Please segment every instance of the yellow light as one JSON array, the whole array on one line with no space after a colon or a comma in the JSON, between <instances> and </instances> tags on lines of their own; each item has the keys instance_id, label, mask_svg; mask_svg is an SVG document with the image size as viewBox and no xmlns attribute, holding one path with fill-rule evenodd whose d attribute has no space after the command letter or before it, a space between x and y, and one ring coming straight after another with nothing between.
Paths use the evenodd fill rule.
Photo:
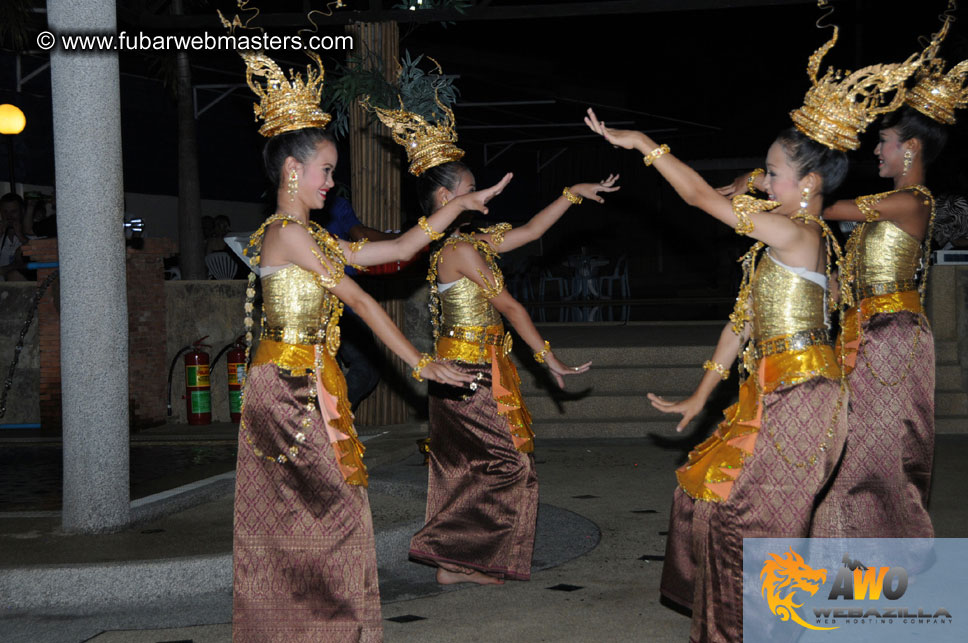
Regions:
<instances>
[{"instance_id":1,"label":"yellow light","mask_svg":"<svg viewBox=\"0 0 968 643\"><path fill-rule=\"evenodd\" d=\"M26 121L24 113L17 107L11 104L2 104L0 107L0 134L16 135L23 131L25 127Z\"/></svg>"},{"instance_id":2,"label":"yellow light","mask_svg":"<svg viewBox=\"0 0 968 643\"><path fill-rule=\"evenodd\" d=\"M0 106L0 134L18 134L23 131L27 123L27 118L17 105L4 104Z\"/></svg>"}]
</instances>

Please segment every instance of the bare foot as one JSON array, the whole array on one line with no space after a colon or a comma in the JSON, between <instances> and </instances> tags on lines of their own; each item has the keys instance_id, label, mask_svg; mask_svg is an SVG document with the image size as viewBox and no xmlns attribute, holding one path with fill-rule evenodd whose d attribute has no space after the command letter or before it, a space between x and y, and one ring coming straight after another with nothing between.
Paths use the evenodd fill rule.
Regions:
<instances>
[{"instance_id":1,"label":"bare foot","mask_svg":"<svg viewBox=\"0 0 968 643\"><path fill-rule=\"evenodd\" d=\"M482 573L478 571L472 571L468 573L456 572L442 568L438 568L436 575L436 579L439 584L445 585L469 582L484 585L501 585L505 583L502 579Z\"/></svg>"}]
</instances>

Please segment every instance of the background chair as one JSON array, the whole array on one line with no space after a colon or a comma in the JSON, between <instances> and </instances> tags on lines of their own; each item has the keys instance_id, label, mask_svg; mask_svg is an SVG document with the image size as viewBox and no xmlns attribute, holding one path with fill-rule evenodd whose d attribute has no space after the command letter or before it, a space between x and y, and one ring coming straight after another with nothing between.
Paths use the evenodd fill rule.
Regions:
<instances>
[{"instance_id":1,"label":"background chair","mask_svg":"<svg viewBox=\"0 0 968 643\"><path fill-rule=\"evenodd\" d=\"M205 256L205 264L208 270L210 278L221 280L234 279L237 271L237 265L232 257L226 252L214 252Z\"/></svg>"},{"instance_id":2,"label":"background chair","mask_svg":"<svg viewBox=\"0 0 968 643\"><path fill-rule=\"evenodd\" d=\"M599 291L603 298L627 300L631 298L629 280L627 255L622 255L617 259L611 274L603 275L598 278ZM629 316L629 305L620 306L622 313L622 321L627 321ZM609 305L608 310L608 320L614 320L614 306ZM619 296L615 296L616 288Z\"/></svg>"}]
</instances>

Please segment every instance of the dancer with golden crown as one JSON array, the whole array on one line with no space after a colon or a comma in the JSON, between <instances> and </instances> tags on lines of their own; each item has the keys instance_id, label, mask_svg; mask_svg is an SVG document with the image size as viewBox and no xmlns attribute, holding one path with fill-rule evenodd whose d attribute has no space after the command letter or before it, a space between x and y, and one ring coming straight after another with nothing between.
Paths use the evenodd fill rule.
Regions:
<instances>
[{"instance_id":1,"label":"dancer with golden crown","mask_svg":"<svg viewBox=\"0 0 968 643\"><path fill-rule=\"evenodd\" d=\"M725 418L711 437L696 447L676 473L679 487L675 490L661 590L666 597L692 610L691 641L742 641L743 637L743 537L806 537L809 533L814 505L838 462L846 434L847 390L831 344L829 315L835 307L828 288L832 263L839 250L831 232L819 217L824 195L839 186L847 171L846 150L859 144L858 135L881 113L894 109L903 98L903 83L923 62L916 54L903 63L867 68L841 79L832 71L817 79L821 59L837 40L836 26L832 39L811 56L807 71L813 83L801 107L790 114L795 126L781 132L767 152L763 186L770 200L760 200L744 194L729 199L707 184L697 173L643 133L607 128L590 109L585 123L613 145L642 152L646 166L654 166L685 201L757 242L743 258L744 277L734 310L711 359L702 366L707 371L693 395L676 403L649 393L653 406L665 412L681 414L680 431L702 410L715 386L729 376L731 363L742 353L741 370L748 374L740 386L738 402L724 411ZM882 94L896 91L891 105L882 105ZM760 635L771 641L766 622Z\"/></svg>"},{"instance_id":2,"label":"dancer with golden crown","mask_svg":"<svg viewBox=\"0 0 968 643\"><path fill-rule=\"evenodd\" d=\"M893 190L838 202L824 210L825 219L859 221L846 245L841 274L842 286L850 306L845 315L839 341L851 393L848 434L843 459L835 479L816 512L812 535L823 537L886 537L931 538L935 532L927 509L934 449L935 352L933 335L924 309L935 208L932 194L925 185L926 168L940 152L946 140L946 127L955 123L955 109L968 105L968 60L944 73L945 61L935 57L922 69L901 110L885 115L880 123L880 140L874 151L879 161L879 176L893 180ZM938 45L949 27L948 19L934 41Z\"/></svg>"},{"instance_id":3,"label":"dancer with golden crown","mask_svg":"<svg viewBox=\"0 0 968 643\"><path fill-rule=\"evenodd\" d=\"M502 223L469 233L457 226L434 229L429 276L435 356L474 379L469 393L447 385L430 384L430 455L426 524L411 540L409 555L413 560L437 567L437 582L444 584L460 583L499 584L505 579L529 580L538 507L538 485L534 466L532 421L521 394L519 375L510 359L511 335L504 330L503 315L542 364L546 365L559 386L564 386L563 377L587 372L591 363L569 368L559 360L534 325L526 311L505 288L498 255L540 238L571 206L588 199L603 203L600 193L616 191L617 175L598 183L582 183L563 189L563 194L518 229ZM465 152L458 147L452 111L438 100L439 118L364 103L391 129L394 140L405 147L424 213L438 213L475 188L475 177L460 160Z\"/></svg>"},{"instance_id":4,"label":"dancer with golden crown","mask_svg":"<svg viewBox=\"0 0 968 643\"><path fill-rule=\"evenodd\" d=\"M260 339L246 377L239 440L235 503L233 633L235 641L381 641L382 633L373 528L366 490L367 477L342 374L334 358L339 346L339 319L344 304L349 305L387 346L413 368L412 375L461 388L474 378L428 355L421 355L393 324L380 305L343 273L344 264L367 266L411 258L427 243L426 229L447 227L459 213L467 209L487 212L486 201L501 192L511 176L485 191L467 193L395 240L369 243L339 241L309 220L309 210L323 207L338 157L333 139L323 130L331 118L319 108L324 73L319 58L310 52L317 68L287 77L271 58L260 52L243 52L248 84L260 100L254 110L264 122L259 132L268 138L263 153L267 174L277 189L277 209L250 238L246 254L260 274L264 302ZM256 276L251 273L246 302L247 343L251 346Z\"/></svg>"}]
</instances>

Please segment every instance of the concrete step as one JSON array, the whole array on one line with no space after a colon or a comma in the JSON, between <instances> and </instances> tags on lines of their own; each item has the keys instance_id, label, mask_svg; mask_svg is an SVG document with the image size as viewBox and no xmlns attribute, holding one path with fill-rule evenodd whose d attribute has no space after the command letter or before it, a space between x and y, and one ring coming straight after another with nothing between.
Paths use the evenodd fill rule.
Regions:
<instances>
[{"instance_id":1,"label":"concrete step","mask_svg":"<svg viewBox=\"0 0 968 643\"><path fill-rule=\"evenodd\" d=\"M950 364L937 364L936 369L936 390L943 391L959 391L964 390L964 385L962 371L960 364L956 363Z\"/></svg>"},{"instance_id":2,"label":"concrete step","mask_svg":"<svg viewBox=\"0 0 968 643\"><path fill-rule=\"evenodd\" d=\"M941 364L950 365L959 364L958 345L956 340L951 340L941 341L935 340L935 354L936 364Z\"/></svg>"},{"instance_id":3,"label":"concrete step","mask_svg":"<svg viewBox=\"0 0 968 643\"><path fill-rule=\"evenodd\" d=\"M691 393L702 377L703 371L698 365L680 366L600 366L595 363L587 375L567 379L567 387L574 392L588 390L594 394L627 394L660 390L682 394ZM961 368L959 364L940 364L936 370L936 394L963 392ZM519 371L522 381L522 391L526 396L547 394L551 379L536 369L526 369L519 364ZM726 386L735 385L736 374L734 369Z\"/></svg>"},{"instance_id":4,"label":"concrete step","mask_svg":"<svg viewBox=\"0 0 968 643\"><path fill-rule=\"evenodd\" d=\"M968 415L959 416L937 417L935 427L936 434L968 434Z\"/></svg>"},{"instance_id":5,"label":"concrete step","mask_svg":"<svg viewBox=\"0 0 968 643\"><path fill-rule=\"evenodd\" d=\"M592 420L554 419L535 420L533 427L540 448L541 439L562 438L641 438L652 436L672 440L680 439L696 430L695 425L691 425L681 434L675 431L678 416L670 415L666 418L640 419L628 417ZM937 435L968 434L968 415L936 417L935 431ZM705 427L700 437L708 435L721 419L721 415L709 415L705 420L701 419L696 421Z\"/></svg>"},{"instance_id":6,"label":"concrete step","mask_svg":"<svg viewBox=\"0 0 968 643\"><path fill-rule=\"evenodd\" d=\"M568 390L576 392L588 389L595 395L640 393L659 390L689 393L698 385L704 373L701 368L694 366L600 366L593 364L592 369L586 374L565 379ZM535 377L533 372L529 372L519 369L522 382L522 392L527 396L548 394L547 386L552 381L547 376Z\"/></svg>"},{"instance_id":7,"label":"concrete step","mask_svg":"<svg viewBox=\"0 0 968 643\"><path fill-rule=\"evenodd\" d=\"M961 391L936 391L935 396L935 413L937 417L962 416L968 415L968 394Z\"/></svg>"},{"instance_id":8,"label":"concrete step","mask_svg":"<svg viewBox=\"0 0 968 643\"><path fill-rule=\"evenodd\" d=\"M591 346L585 347L557 346L552 342L552 347L556 356L562 361L570 365L593 361L593 366L607 367L676 366L700 366L713 353L714 345L675 345L653 346L634 345L628 346ZM514 356L519 366L533 361L530 351L525 347L520 348L515 345Z\"/></svg>"},{"instance_id":9,"label":"concrete step","mask_svg":"<svg viewBox=\"0 0 968 643\"><path fill-rule=\"evenodd\" d=\"M653 408L643 392L629 395L590 395L577 399L554 399L549 396L533 396L526 399L526 404L534 419L579 421L592 420L610 420L622 417L646 420L678 416L668 416ZM672 398L681 397L677 394L662 392Z\"/></svg>"}]
</instances>

